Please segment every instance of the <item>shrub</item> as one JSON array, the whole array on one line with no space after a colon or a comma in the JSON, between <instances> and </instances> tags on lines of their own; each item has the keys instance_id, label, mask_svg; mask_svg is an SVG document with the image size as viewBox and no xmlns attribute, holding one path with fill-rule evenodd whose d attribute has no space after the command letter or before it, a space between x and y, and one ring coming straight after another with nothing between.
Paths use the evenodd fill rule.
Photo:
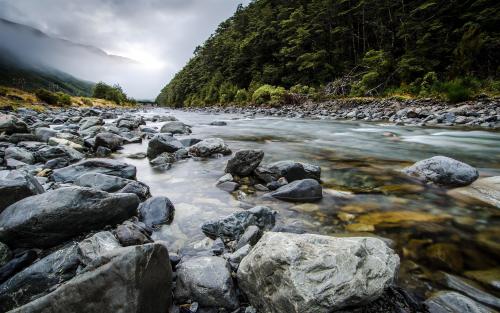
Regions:
<instances>
[{"instance_id":1,"label":"shrub","mask_svg":"<svg viewBox=\"0 0 500 313\"><path fill-rule=\"evenodd\" d=\"M115 102L117 104L121 104L128 101L127 96L123 91L123 89L118 85L110 86L103 82L99 82L94 86L93 91L93 97L96 98L103 99Z\"/></svg>"},{"instance_id":2,"label":"shrub","mask_svg":"<svg viewBox=\"0 0 500 313\"><path fill-rule=\"evenodd\" d=\"M274 87L270 85L263 85L258 88L255 91L252 96L252 101L257 104L261 104L268 103L271 99L271 91L276 87Z\"/></svg>"},{"instance_id":3,"label":"shrub","mask_svg":"<svg viewBox=\"0 0 500 313\"><path fill-rule=\"evenodd\" d=\"M242 104L243 103L247 102L249 100L248 91L247 93L246 89L239 89L236 93L235 98L234 100L238 103Z\"/></svg>"},{"instance_id":4,"label":"shrub","mask_svg":"<svg viewBox=\"0 0 500 313\"><path fill-rule=\"evenodd\" d=\"M93 106L93 102L89 99L87 98L83 98L82 101L83 104L89 106Z\"/></svg>"},{"instance_id":5,"label":"shrub","mask_svg":"<svg viewBox=\"0 0 500 313\"><path fill-rule=\"evenodd\" d=\"M58 104L59 99L58 95L49 91L45 89L38 89L35 93L35 94L39 100L44 102L50 105L54 105Z\"/></svg>"},{"instance_id":6,"label":"shrub","mask_svg":"<svg viewBox=\"0 0 500 313\"><path fill-rule=\"evenodd\" d=\"M72 103L71 98L69 95L62 92L57 92L56 94L58 98L58 99L57 103L62 106L71 106Z\"/></svg>"},{"instance_id":7,"label":"shrub","mask_svg":"<svg viewBox=\"0 0 500 313\"><path fill-rule=\"evenodd\" d=\"M455 103L469 100L471 97L473 92L471 88L461 79L456 79L449 82L443 84L442 88L448 101Z\"/></svg>"}]
</instances>

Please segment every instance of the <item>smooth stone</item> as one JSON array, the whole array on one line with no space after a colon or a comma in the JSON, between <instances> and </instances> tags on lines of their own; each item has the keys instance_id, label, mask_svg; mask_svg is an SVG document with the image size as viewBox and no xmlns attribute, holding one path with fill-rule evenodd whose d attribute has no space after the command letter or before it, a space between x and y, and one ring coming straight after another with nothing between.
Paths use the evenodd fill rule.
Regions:
<instances>
[{"instance_id":1,"label":"smooth stone","mask_svg":"<svg viewBox=\"0 0 500 313\"><path fill-rule=\"evenodd\" d=\"M266 232L240 264L237 273L238 284L253 306L260 312L321 313L327 313L345 308L366 304L380 297L386 288L393 284L398 271L399 263L399 256L380 239L368 237L349 237L339 238L319 235Z\"/></svg>"},{"instance_id":2,"label":"smooth stone","mask_svg":"<svg viewBox=\"0 0 500 313\"><path fill-rule=\"evenodd\" d=\"M231 151L221 138L209 138L201 141L190 147L188 151L192 155L196 157L209 157L215 154L230 155Z\"/></svg>"},{"instance_id":3,"label":"smooth stone","mask_svg":"<svg viewBox=\"0 0 500 313\"><path fill-rule=\"evenodd\" d=\"M12 276L25 268L30 265L33 261L37 259L38 255L35 250L26 250L16 254L5 264L0 268L0 283L4 282Z\"/></svg>"},{"instance_id":4,"label":"smooth stone","mask_svg":"<svg viewBox=\"0 0 500 313\"><path fill-rule=\"evenodd\" d=\"M411 224L412 225L419 223L440 223L445 222L453 218L448 215L436 215L424 212L408 211L386 211L384 212L377 212L367 213L359 216L356 220L359 223L367 225L374 225L378 227L398 227L407 225Z\"/></svg>"},{"instance_id":5,"label":"smooth stone","mask_svg":"<svg viewBox=\"0 0 500 313\"><path fill-rule=\"evenodd\" d=\"M219 308L236 309L239 305L232 279L229 266L226 260L222 258L213 256L192 258L182 262L176 266L177 280L174 294L175 300L181 303L191 300L198 302L201 306Z\"/></svg>"},{"instance_id":6,"label":"smooth stone","mask_svg":"<svg viewBox=\"0 0 500 313\"><path fill-rule=\"evenodd\" d=\"M22 313L26 312L37 313L67 313L110 312L133 313L163 313L167 312L172 303L171 295L172 283L172 273L167 250L162 244L149 244L145 245L117 249L103 256L83 273L66 282L50 293L10 312L13 313Z\"/></svg>"},{"instance_id":7,"label":"smooth stone","mask_svg":"<svg viewBox=\"0 0 500 313\"><path fill-rule=\"evenodd\" d=\"M78 177L73 183L78 186L91 188L103 191L110 192L115 192L121 189L131 182L131 180L125 179L120 177L97 173L87 173Z\"/></svg>"},{"instance_id":8,"label":"smooth stone","mask_svg":"<svg viewBox=\"0 0 500 313\"><path fill-rule=\"evenodd\" d=\"M187 125L179 121L173 121L165 123L162 127L160 131L161 133L182 134L190 134L191 132L191 128Z\"/></svg>"},{"instance_id":9,"label":"smooth stone","mask_svg":"<svg viewBox=\"0 0 500 313\"><path fill-rule=\"evenodd\" d=\"M55 182L72 183L80 176L86 173L97 173L121 177L127 179L135 180L136 174L136 167L132 165L114 160L96 158L98 159L87 159L64 168L54 170L52 177Z\"/></svg>"},{"instance_id":10,"label":"smooth stone","mask_svg":"<svg viewBox=\"0 0 500 313\"><path fill-rule=\"evenodd\" d=\"M479 174L477 170L469 165L451 158L440 156L437 156L417 162L413 165L404 169L403 172L411 176L419 178L426 182L431 182L440 185L453 187L464 186L468 185L475 181L478 178Z\"/></svg>"},{"instance_id":11,"label":"smooth stone","mask_svg":"<svg viewBox=\"0 0 500 313\"><path fill-rule=\"evenodd\" d=\"M321 171L321 167L305 163L302 163L289 160L284 160L273 163L256 168L255 173L259 178L267 183L278 180L279 178L284 177L288 182L292 182L296 180L309 179L314 179L320 182Z\"/></svg>"},{"instance_id":12,"label":"smooth stone","mask_svg":"<svg viewBox=\"0 0 500 313\"><path fill-rule=\"evenodd\" d=\"M228 192L232 192L238 189L240 186L238 183L234 182L225 182L217 184L217 187L222 190Z\"/></svg>"},{"instance_id":13,"label":"smooth stone","mask_svg":"<svg viewBox=\"0 0 500 313\"><path fill-rule=\"evenodd\" d=\"M104 133L99 133L95 138L94 146L94 150L101 146L110 149L111 151L115 151L120 148L123 144L124 142L124 138L116 134L115 134L108 132L102 132Z\"/></svg>"},{"instance_id":14,"label":"smooth stone","mask_svg":"<svg viewBox=\"0 0 500 313\"><path fill-rule=\"evenodd\" d=\"M4 133L8 135L15 133L26 133L28 132L28 128L27 124L15 116L13 115L0 114L0 133Z\"/></svg>"},{"instance_id":15,"label":"smooth stone","mask_svg":"<svg viewBox=\"0 0 500 313\"><path fill-rule=\"evenodd\" d=\"M111 232L107 231L101 231L83 240L77 244L78 257L80 262L85 265L89 265L104 254L108 253L116 249L121 248L120 244L116 238Z\"/></svg>"},{"instance_id":16,"label":"smooth stone","mask_svg":"<svg viewBox=\"0 0 500 313\"><path fill-rule=\"evenodd\" d=\"M184 146L185 147L189 147L202 141L201 139L193 138L187 138L185 139L181 139L180 141Z\"/></svg>"},{"instance_id":17,"label":"smooth stone","mask_svg":"<svg viewBox=\"0 0 500 313\"><path fill-rule=\"evenodd\" d=\"M66 167L70 165L70 161L67 158L61 157L53 159L47 161L44 165L43 168L46 169L52 169L52 170L61 168Z\"/></svg>"},{"instance_id":18,"label":"smooth stone","mask_svg":"<svg viewBox=\"0 0 500 313\"><path fill-rule=\"evenodd\" d=\"M27 150L22 148L16 147L8 147L7 149L6 147L4 154L5 154L4 158L7 159L11 159L19 161L28 164L34 164L35 162L35 158L33 154Z\"/></svg>"},{"instance_id":19,"label":"smooth stone","mask_svg":"<svg viewBox=\"0 0 500 313\"><path fill-rule=\"evenodd\" d=\"M56 136L58 132L50 128L44 127L40 127L35 129L35 135L38 139L39 140L43 142L48 142L49 139Z\"/></svg>"},{"instance_id":20,"label":"smooth stone","mask_svg":"<svg viewBox=\"0 0 500 313\"><path fill-rule=\"evenodd\" d=\"M62 157L67 159L71 162L81 161L85 156L85 155L78 151L68 146L60 145L58 146L46 146L38 150L33 154L37 162L42 162L44 163L52 159L58 158Z\"/></svg>"},{"instance_id":21,"label":"smooth stone","mask_svg":"<svg viewBox=\"0 0 500 313\"><path fill-rule=\"evenodd\" d=\"M496 289L496 290L500 291L500 267L484 270L467 271L463 273L467 278L472 279L490 288Z\"/></svg>"},{"instance_id":22,"label":"smooth stone","mask_svg":"<svg viewBox=\"0 0 500 313\"><path fill-rule=\"evenodd\" d=\"M31 174L16 170L8 171L9 170L0 171L0 212L12 204L20 200L30 196L40 194L44 192L44 188L40 184Z\"/></svg>"},{"instance_id":23,"label":"smooth stone","mask_svg":"<svg viewBox=\"0 0 500 313\"><path fill-rule=\"evenodd\" d=\"M221 177L217 180L217 185L220 184L228 182L233 182L234 179L232 175L228 173L229 174L226 174Z\"/></svg>"},{"instance_id":24,"label":"smooth stone","mask_svg":"<svg viewBox=\"0 0 500 313\"><path fill-rule=\"evenodd\" d=\"M162 196L153 197L140 204L138 209L139 213L139 219L148 227L154 227L163 224L168 224L173 221L175 209L174 206L170 200L166 197Z\"/></svg>"},{"instance_id":25,"label":"smooth stone","mask_svg":"<svg viewBox=\"0 0 500 313\"><path fill-rule=\"evenodd\" d=\"M131 193L137 195L141 201L144 201L151 197L150 188L145 184L139 181L131 181L125 186L121 189L116 192L119 193Z\"/></svg>"},{"instance_id":26,"label":"smooth stone","mask_svg":"<svg viewBox=\"0 0 500 313\"><path fill-rule=\"evenodd\" d=\"M236 152L234 156L227 163L225 170L226 173L228 173L239 176L248 176L258 167L262 160L264 156L264 152L261 150L241 150Z\"/></svg>"},{"instance_id":27,"label":"smooth stone","mask_svg":"<svg viewBox=\"0 0 500 313\"><path fill-rule=\"evenodd\" d=\"M157 134L150 140L148 144L147 155L150 159L153 159L159 155L165 152L173 153L180 149L184 147L180 141L170 135L166 134Z\"/></svg>"},{"instance_id":28,"label":"smooth stone","mask_svg":"<svg viewBox=\"0 0 500 313\"><path fill-rule=\"evenodd\" d=\"M133 159L143 159L147 157L147 154L143 152L139 152L137 153L130 154L126 157L128 158Z\"/></svg>"},{"instance_id":29,"label":"smooth stone","mask_svg":"<svg viewBox=\"0 0 500 313\"><path fill-rule=\"evenodd\" d=\"M304 179L302 180L296 180L270 193L270 196L280 200L295 202L313 202L322 199L322 188L318 181L313 179Z\"/></svg>"},{"instance_id":30,"label":"smooth stone","mask_svg":"<svg viewBox=\"0 0 500 313\"><path fill-rule=\"evenodd\" d=\"M459 293L450 291L441 291L431 297L424 302L427 308L429 313L459 313L463 312L472 313L497 313L492 309L490 309Z\"/></svg>"},{"instance_id":31,"label":"smooth stone","mask_svg":"<svg viewBox=\"0 0 500 313\"><path fill-rule=\"evenodd\" d=\"M267 207L262 206L258 206L248 210L236 212L223 218L216 220L208 221L202 224L201 228L204 234L212 238L216 238L218 237L222 239L239 240L249 226L254 225L258 227L262 230L269 230L275 225L276 217L275 219L276 212Z\"/></svg>"},{"instance_id":32,"label":"smooth stone","mask_svg":"<svg viewBox=\"0 0 500 313\"><path fill-rule=\"evenodd\" d=\"M0 240L12 247L51 247L82 233L101 228L107 225L121 222L134 215L139 204L139 198L133 194L112 194L88 188L76 187L67 187L46 192L42 194L29 197L19 201L6 208L0 215Z\"/></svg>"},{"instance_id":33,"label":"smooth stone","mask_svg":"<svg viewBox=\"0 0 500 313\"><path fill-rule=\"evenodd\" d=\"M481 202L489 204L498 208L500 208L500 176L495 176L493 177L481 178L477 180L468 186L454 189L448 191L448 194L454 197L461 199L466 199L471 198Z\"/></svg>"}]
</instances>

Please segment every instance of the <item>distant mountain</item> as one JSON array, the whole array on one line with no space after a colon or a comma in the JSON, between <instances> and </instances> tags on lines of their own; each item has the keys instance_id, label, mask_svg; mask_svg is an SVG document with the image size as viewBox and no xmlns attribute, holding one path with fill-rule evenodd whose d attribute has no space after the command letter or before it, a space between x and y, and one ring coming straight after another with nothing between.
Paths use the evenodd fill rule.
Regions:
<instances>
[{"instance_id":1,"label":"distant mountain","mask_svg":"<svg viewBox=\"0 0 500 313\"><path fill-rule=\"evenodd\" d=\"M89 81L105 80L112 80L111 76L125 69L130 69L137 65L136 61L121 56L111 55L96 47L75 43L68 40L52 37L37 29L0 18L0 84L27 89L33 89L41 87L57 90L61 90L73 94L89 94L92 86Z\"/></svg>"}]
</instances>

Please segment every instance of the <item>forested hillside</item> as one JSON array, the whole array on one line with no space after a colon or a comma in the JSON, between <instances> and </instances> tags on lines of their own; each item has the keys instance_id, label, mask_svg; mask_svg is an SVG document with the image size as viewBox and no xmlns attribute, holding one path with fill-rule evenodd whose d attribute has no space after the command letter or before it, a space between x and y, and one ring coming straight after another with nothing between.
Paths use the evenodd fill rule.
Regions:
<instances>
[{"instance_id":1,"label":"forested hillside","mask_svg":"<svg viewBox=\"0 0 500 313\"><path fill-rule=\"evenodd\" d=\"M497 88L500 69L500 2L495 0L256 0L246 7L239 7L234 16L221 24L215 33L201 46L196 49L193 57L187 64L162 91L157 100L160 104L180 106L251 101L256 102L279 99L289 90L300 94L319 93L337 96L355 95L359 96L381 94L395 88L417 95L422 95L434 88L473 88L486 82Z\"/></svg>"}]
</instances>

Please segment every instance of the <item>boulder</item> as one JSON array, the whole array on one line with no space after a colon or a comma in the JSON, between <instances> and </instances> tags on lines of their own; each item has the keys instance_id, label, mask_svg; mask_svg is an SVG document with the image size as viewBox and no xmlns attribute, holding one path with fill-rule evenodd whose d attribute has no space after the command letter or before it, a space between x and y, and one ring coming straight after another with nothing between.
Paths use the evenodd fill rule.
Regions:
<instances>
[{"instance_id":1,"label":"boulder","mask_svg":"<svg viewBox=\"0 0 500 313\"><path fill-rule=\"evenodd\" d=\"M12 311L12 313L30 312L35 313L64 313L69 312L76 313L99 312L146 313L166 313L171 305L172 273L167 250L163 244L148 244L146 245L116 249L100 258L90 266L81 274L66 282L50 293Z\"/></svg>"},{"instance_id":2,"label":"boulder","mask_svg":"<svg viewBox=\"0 0 500 313\"><path fill-rule=\"evenodd\" d=\"M274 191L270 193L271 196L277 199L294 202L313 202L322 199L322 188L320 184L316 180L312 179L305 179L301 180L297 180L285 185Z\"/></svg>"},{"instance_id":3,"label":"boulder","mask_svg":"<svg viewBox=\"0 0 500 313\"><path fill-rule=\"evenodd\" d=\"M0 311L4 312L24 304L49 292L50 288L74 277L79 263L76 246L75 244L70 244L72 245L56 251L29 266L6 281L0 287Z\"/></svg>"},{"instance_id":4,"label":"boulder","mask_svg":"<svg viewBox=\"0 0 500 313\"><path fill-rule=\"evenodd\" d=\"M191 132L191 128L187 125L179 121L173 121L165 123L162 127L160 131L161 133L182 134L190 134Z\"/></svg>"},{"instance_id":5,"label":"boulder","mask_svg":"<svg viewBox=\"0 0 500 313\"><path fill-rule=\"evenodd\" d=\"M100 159L98 158L94 159L87 159L64 168L54 170L52 177L55 182L72 183L80 176L86 173L97 173L121 177L134 180L136 175L136 170L135 166L121 162L109 159Z\"/></svg>"},{"instance_id":6,"label":"boulder","mask_svg":"<svg viewBox=\"0 0 500 313\"><path fill-rule=\"evenodd\" d=\"M8 246L1 242L0 243L0 268L8 262L9 262L12 257L12 253Z\"/></svg>"},{"instance_id":7,"label":"boulder","mask_svg":"<svg viewBox=\"0 0 500 313\"><path fill-rule=\"evenodd\" d=\"M112 194L88 188L76 187L65 187L23 199L6 208L0 215L0 240L6 243L11 247L51 247L75 236L92 230L99 229L107 225L119 223L134 215L139 204L138 196L131 194Z\"/></svg>"},{"instance_id":8,"label":"boulder","mask_svg":"<svg viewBox=\"0 0 500 313\"><path fill-rule=\"evenodd\" d=\"M82 160L85 156L80 152L69 146L60 145L58 146L46 146L39 149L34 153L35 160L38 162L42 162L44 163L50 160L58 158L66 158L70 162L74 162Z\"/></svg>"},{"instance_id":9,"label":"boulder","mask_svg":"<svg viewBox=\"0 0 500 313\"><path fill-rule=\"evenodd\" d=\"M289 183L296 180L309 179L314 179L320 181L321 172L321 168L319 166L287 160L283 161L279 161L268 165L258 167L255 171L255 173L259 178L267 183L278 180L279 178L284 177Z\"/></svg>"},{"instance_id":10,"label":"boulder","mask_svg":"<svg viewBox=\"0 0 500 313\"><path fill-rule=\"evenodd\" d=\"M237 250L244 246L248 244L252 246L256 244L261 237L262 236L262 232L260 228L254 225L250 225L252 226L248 226L243 234L239 239L235 247L236 251Z\"/></svg>"},{"instance_id":11,"label":"boulder","mask_svg":"<svg viewBox=\"0 0 500 313\"><path fill-rule=\"evenodd\" d=\"M177 278L174 296L177 302L183 303L189 300L197 302L204 307L224 308L232 310L238 307L238 301L233 283L229 266L226 260L222 258L213 256L207 256L205 257L198 257L189 259L178 264L176 268Z\"/></svg>"},{"instance_id":12,"label":"boulder","mask_svg":"<svg viewBox=\"0 0 500 313\"><path fill-rule=\"evenodd\" d=\"M173 137L167 134L157 134L150 140L148 144L147 155L150 159L153 159L159 155L165 152L173 153L180 149L184 147L180 141Z\"/></svg>"},{"instance_id":13,"label":"boulder","mask_svg":"<svg viewBox=\"0 0 500 313\"><path fill-rule=\"evenodd\" d=\"M142 202L143 201L144 201L151 197L150 188L145 184L139 181L132 181L129 183L124 187L118 191L116 192L121 193L129 193L136 194Z\"/></svg>"},{"instance_id":14,"label":"boulder","mask_svg":"<svg viewBox=\"0 0 500 313\"><path fill-rule=\"evenodd\" d=\"M87 173L78 177L73 183L78 186L91 188L103 191L110 192L116 192L124 187L133 180L125 179L120 177L97 173Z\"/></svg>"},{"instance_id":15,"label":"boulder","mask_svg":"<svg viewBox=\"0 0 500 313\"><path fill-rule=\"evenodd\" d=\"M465 296L461 294L456 292L446 291L441 291L431 297L424 302L427 308L429 313L444 313L457 312L480 313L495 313L495 311L484 306Z\"/></svg>"},{"instance_id":16,"label":"boulder","mask_svg":"<svg viewBox=\"0 0 500 313\"><path fill-rule=\"evenodd\" d=\"M170 223L173 220L175 208L171 201L167 197L161 196L157 197L153 197L140 204L139 208L138 208L140 220L148 227L154 227L158 225Z\"/></svg>"},{"instance_id":17,"label":"boulder","mask_svg":"<svg viewBox=\"0 0 500 313\"><path fill-rule=\"evenodd\" d=\"M276 212L267 207L262 206L258 206L248 210L236 212L223 218L216 220L208 221L202 224L201 228L205 235L212 238L220 237L222 239L238 240L250 225L254 225L258 227L262 230L270 230L275 224L275 218Z\"/></svg>"},{"instance_id":18,"label":"boulder","mask_svg":"<svg viewBox=\"0 0 500 313\"><path fill-rule=\"evenodd\" d=\"M453 197L465 200L470 200L470 199L489 204L498 208L500 208L500 176L495 176L493 177L481 178L475 181L469 186L457 188L453 189L448 192Z\"/></svg>"},{"instance_id":19,"label":"boulder","mask_svg":"<svg viewBox=\"0 0 500 313\"><path fill-rule=\"evenodd\" d=\"M114 151L118 150L123 144L124 142L124 138L118 135L108 132L102 132L104 133L100 133L95 137L94 148L95 150L99 147L104 147Z\"/></svg>"},{"instance_id":20,"label":"boulder","mask_svg":"<svg viewBox=\"0 0 500 313\"><path fill-rule=\"evenodd\" d=\"M0 172L0 212L1 212L10 205L24 198L34 195L40 194L44 192L43 188L37 180L30 174L15 170L10 171L4 170Z\"/></svg>"},{"instance_id":21,"label":"boulder","mask_svg":"<svg viewBox=\"0 0 500 313\"><path fill-rule=\"evenodd\" d=\"M25 250L15 254L9 261L0 268L0 283L2 283L31 264L31 263L37 259L38 255L36 250Z\"/></svg>"},{"instance_id":22,"label":"boulder","mask_svg":"<svg viewBox=\"0 0 500 313\"><path fill-rule=\"evenodd\" d=\"M398 271L399 257L380 239L369 237L346 237L340 238L317 235L267 232L241 262L237 271L238 284L251 303L259 312L324 313L335 311L348 307L366 304L380 297L386 288L392 284Z\"/></svg>"},{"instance_id":23,"label":"boulder","mask_svg":"<svg viewBox=\"0 0 500 313\"><path fill-rule=\"evenodd\" d=\"M222 139L218 138L209 138L201 141L189 147L189 153L196 157L209 157L215 154L230 155L231 151L227 145L226 145Z\"/></svg>"},{"instance_id":24,"label":"boulder","mask_svg":"<svg viewBox=\"0 0 500 313\"><path fill-rule=\"evenodd\" d=\"M5 154L4 158L7 159L11 159L19 161L28 164L34 164L35 162L35 158L33 154L27 150L19 147L9 147L5 149Z\"/></svg>"},{"instance_id":25,"label":"boulder","mask_svg":"<svg viewBox=\"0 0 500 313\"><path fill-rule=\"evenodd\" d=\"M201 139L193 138L184 138L186 139L181 139L180 141L185 147L189 147L202 141Z\"/></svg>"},{"instance_id":26,"label":"boulder","mask_svg":"<svg viewBox=\"0 0 500 313\"><path fill-rule=\"evenodd\" d=\"M261 150L240 150L228 161L226 168L224 172L239 176L248 176L258 167L264 156L264 152Z\"/></svg>"},{"instance_id":27,"label":"boulder","mask_svg":"<svg viewBox=\"0 0 500 313\"><path fill-rule=\"evenodd\" d=\"M150 236L151 232L144 223L137 221L135 217L134 219L125 222L117 227L114 233L116 237L122 246L126 246L139 245L152 242L153 241Z\"/></svg>"},{"instance_id":28,"label":"boulder","mask_svg":"<svg viewBox=\"0 0 500 313\"><path fill-rule=\"evenodd\" d=\"M43 142L48 142L48 140L52 137L56 137L56 136L58 132L50 128L44 127L39 127L35 129L35 135L37 138L39 140Z\"/></svg>"},{"instance_id":29,"label":"boulder","mask_svg":"<svg viewBox=\"0 0 500 313\"><path fill-rule=\"evenodd\" d=\"M4 133L9 135L15 133L27 133L28 131L28 126L24 122L13 115L10 115L0 114L0 133Z\"/></svg>"},{"instance_id":30,"label":"boulder","mask_svg":"<svg viewBox=\"0 0 500 313\"><path fill-rule=\"evenodd\" d=\"M108 231L101 231L83 240L77 244L78 252L78 258L81 263L85 265L90 265L93 261L97 259L103 255L121 247L120 243L112 233Z\"/></svg>"},{"instance_id":31,"label":"boulder","mask_svg":"<svg viewBox=\"0 0 500 313\"><path fill-rule=\"evenodd\" d=\"M82 119L81 118L79 125L80 132L81 131L87 130L93 127L104 125L104 122L102 118L98 117L86 117Z\"/></svg>"},{"instance_id":32,"label":"boulder","mask_svg":"<svg viewBox=\"0 0 500 313\"><path fill-rule=\"evenodd\" d=\"M413 165L404 169L403 172L409 175L420 179L426 182L431 182L440 185L452 187L456 187L469 185L477 179L479 175L477 170L469 165L448 157L440 156L436 156L434 157L417 162Z\"/></svg>"}]
</instances>

